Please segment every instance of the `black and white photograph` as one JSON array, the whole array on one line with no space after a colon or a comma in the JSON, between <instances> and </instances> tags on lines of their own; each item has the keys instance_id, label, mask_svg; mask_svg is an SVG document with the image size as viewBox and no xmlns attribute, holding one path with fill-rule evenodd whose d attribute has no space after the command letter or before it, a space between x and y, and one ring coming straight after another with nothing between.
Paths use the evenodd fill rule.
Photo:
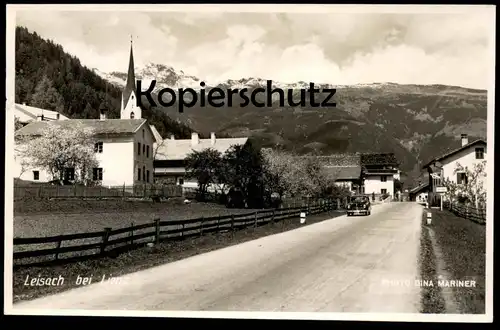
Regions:
<instances>
[{"instance_id":1,"label":"black and white photograph","mask_svg":"<svg viewBox=\"0 0 500 330\"><path fill-rule=\"evenodd\" d=\"M493 322L493 249L495 5L203 5L7 5L5 213L5 313L20 315L85 315L456 322Z\"/></svg>"}]
</instances>

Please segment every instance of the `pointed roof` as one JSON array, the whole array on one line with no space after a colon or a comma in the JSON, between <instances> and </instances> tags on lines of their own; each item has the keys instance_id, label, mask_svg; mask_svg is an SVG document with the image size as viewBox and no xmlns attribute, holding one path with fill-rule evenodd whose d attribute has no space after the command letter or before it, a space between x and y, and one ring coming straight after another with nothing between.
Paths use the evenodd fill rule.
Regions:
<instances>
[{"instance_id":1,"label":"pointed roof","mask_svg":"<svg viewBox=\"0 0 500 330\"><path fill-rule=\"evenodd\" d=\"M135 94L136 86L135 76L134 69L134 63L133 52L132 41L131 39L130 57L129 61L129 65L126 84L122 94L122 101L124 108L127 104L124 102L128 102L128 100L132 92L134 92Z\"/></svg>"}]
</instances>

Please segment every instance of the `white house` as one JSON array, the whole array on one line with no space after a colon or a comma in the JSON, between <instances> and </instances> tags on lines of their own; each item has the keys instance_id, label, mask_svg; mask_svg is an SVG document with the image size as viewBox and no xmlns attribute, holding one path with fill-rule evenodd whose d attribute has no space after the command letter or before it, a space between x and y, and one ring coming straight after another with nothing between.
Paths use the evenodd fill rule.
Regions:
<instances>
[{"instance_id":1,"label":"white house","mask_svg":"<svg viewBox=\"0 0 500 330\"><path fill-rule=\"evenodd\" d=\"M435 202L440 197L436 192L436 187L442 186L442 180L447 179L455 183L460 184L466 182L466 174L463 170L455 173L458 164L468 168L472 169L474 165L486 161L486 150L487 144L485 140L479 139L469 142L468 136L465 134L461 134L461 146L455 149L450 151L443 155L432 160L423 167L429 174L429 199L431 199Z\"/></svg>"},{"instance_id":2,"label":"white house","mask_svg":"<svg viewBox=\"0 0 500 330\"><path fill-rule=\"evenodd\" d=\"M14 117L18 119L23 126L35 121L43 121L64 120L68 120L69 118L58 112L50 110L43 109L22 104L15 103L14 108Z\"/></svg>"},{"instance_id":3,"label":"white house","mask_svg":"<svg viewBox=\"0 0 500 330\"><path fill-rule=\"evenodd\" d=\"M394 180L399 177L398 163L393 153L381 153L379 154L365 154L361 155L362 177L363 177L364 193L377 196L387 194L394 198Z\"/></svg>"},{"instance_id":4,"label":"white house","mask_svg":"<svg viewBox=\"0 0 500 330\"><path fill-rule=\"evenodd\" d=\"M217 138L214 132L209 139L201 139L198 133L192 133L191 139L175 139L173 135L169 139L165 139L158 144L156 152L154 176L156 181L166 183L180 185L187 188L196 188L198 185L196 180L186 177L185 160L190 153L194 151L202 151L211 148L216 150L223 154L234 145L245 145L248 141L248 137L238 138Z\"/></svg>"},{"instance_id":5,"label":"white house","mask_svg":"<svg viewBox=\"0 0 500 330\"><path fill-rule=\"evenodd\" d=\"M15 132L17 137L37 137L50 125L56 125L62 128L70 128L78 126L90 128L94 131L95 144L94 149L99 166L92 170L93 179L100 182L106 186L131 186L135 184L153 183L154 170L153 166L154 152L154 145L157 141L159 135L154 126L149 125L146 119L142 119L141 109L136 106L135 93L135 78L133 62L132 48L130 54L130 61L127 82L122 94L121 119L107 119L105 109L101 109L100 119L77 119L46 121L34 121ZM21 160L16 159L16 171L15 176L23 180L48 182L53 179L50 175L41 169L35 168L26 169L21 166ZM75 170L69 167L64 174L64 179L71 181L75 179Z\"/></svg>"},{"instance_id":6,"label":"white house","mask_svg":"<svg viewBox=\"0 0 500 330\"><path fill-rule=\"evenodd\" d=\"M93 180L99 181L106 186L132 185L153 182L153 149L154 137L146 119L107 119L73 119L64 121L46 122L34 122L16 131L16 137L23 136L37 137L50 125L56 125L62 128L69 128L78 126L91 129L96 133L94 137L96 141L94 148L99 166L93 170ZM35 168L21 168L20 161L16 163L16 176L22 180L37 181L49 181L53 179L50 175L41 169ZM70 181L75 180L75 170L69 167L64 174L64 179Z\"/></svg>"}]
</instances>

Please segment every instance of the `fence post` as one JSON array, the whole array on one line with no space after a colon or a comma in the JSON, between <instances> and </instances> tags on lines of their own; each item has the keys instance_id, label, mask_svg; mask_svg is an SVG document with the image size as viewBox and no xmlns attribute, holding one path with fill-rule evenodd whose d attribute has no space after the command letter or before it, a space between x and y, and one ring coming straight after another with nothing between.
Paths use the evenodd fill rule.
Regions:
<instances>
[{"instance_id":1,"label":"fence post","mask_svg":"<svg viewBox=\"0 0 500 330\"><path fill-rule=\"evenodd\" d=\"M183 222L181 225L181 230L182 228L180 235L181 233L180 237L183 237L184 235L185 225Z\"/></svg>"},{"instance_id":2,"label":"fence post","mask_svg":"<svg viewBox=\"0 0 500 330\"><path fill-rule=\"evenodd\" d=\"M109 238L111 230L110 226L103 229L105 230L104 231L103 238L102 240L100 253L103 254L105 253L105 251Z\"/></svg>"},{"instance_id":3,"label":"fence post","mask_svg":"<svg viewBox=\"0 0 500 330\"><path fill-rule=\"evenodd\" d=\"M235 215L231 214L231 230L234 234L234 216Z\"/></svg>"},{"instance_id":4,"label":"fence post","mask_svg":"<svg viewBox=\"0 0 500 330\"><path fill-rule=\"evenodd\" d=\"M61 238L58 242L56 249L55 258L55 260L59 260L59 250L61 247L62 243L62 239Z\"/></svg>"},{"instance_id":5,"label":"fence post","mask_svg":"<svg viewBox=\"0 0 500 330\"><path fill-rule=\"evenodd\" d=\"M274 224L275 214L275 209L272 210L271 223Z\"/></svg>"},{"instance_id":6,"label":"fence post","mask_svg":"<svg viewBox=\"0 0 500 330\"><path fill-rule=\"evenodd\" d=\"M259 211L255 211L254 218L254 228L257 227L258 212Z\"/></svg>"},{"instance_id":7,"label":"fence post","mask_svg":"<svg viewBox=\"0 0 500 330\"><path fill-rule=\"evenodd\" d=\"M155 220L154 218L155 228L155 245L158 244L159 244L160 238L160 218L156 218Z\"/></svg>"},{"instance_id":8,"label":"fence post","mask_svg":"<svg viewBox=\"0 0 500 330\"><path fill-rule=\"evenodd\" d=\"M131 222L131 226L129 234L130 236L130 245L133 245L134 243L133 235L134 233L133 226L134 228L134 222Z\"/></svg>"},{"instance_id":9,"label":"fence post","mask_svg":"<svg viewBox=\"0 0 500 330\"><path fill-rule=\"evenodd\" d=\"M204 216L201 217L200 232L200 236L203 236L203 230L204 220Z\"/></svg>"}]
</instances>

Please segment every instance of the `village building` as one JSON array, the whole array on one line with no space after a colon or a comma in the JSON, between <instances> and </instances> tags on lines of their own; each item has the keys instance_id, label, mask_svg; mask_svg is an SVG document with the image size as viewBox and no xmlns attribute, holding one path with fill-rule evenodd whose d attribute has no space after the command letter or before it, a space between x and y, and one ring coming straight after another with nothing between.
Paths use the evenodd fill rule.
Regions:
<instances>
[{"instance_id":1,"label":"village building","mask_svg":"<svg viewBox=\"0 0 500 330\"><path fill-rule=\"evenodd\" d=\"M429 196L428 198L431 206L439 205L441 195L436 192L436 187L443 187L443 180L446 179L457 184L463 184L467 182L467 177L465 171L455 171L458 164L466 168L472 169L474 165L486 160L486 150L487 144L485 139L477 139L469 143L468 134L462 134L460 140L460 146L440 156L433 159L422 167L427 171L429 175L428 184Z\"/></svg>"},{"instance_id":2,"label":"village building","mask_svg":"<svg viewBox=\"0 0 500 330\"><path fill-rule=\"evenodd\" d=\"M154 170L155 182L159 183L180 185L186 188L197 188L198 184L196 180L190 177L186 171L186 158L194 151L199 152L210 148L219 151L222 155L233 146L241 145L242 146L248 143L249 139L247 137L239 138L217 138L215 133L211 133L210 139L201 139L198 133L192 133L191 139L176 139L173 135L168 139L164 139L156 145L155 150Z\"/></svg>"},{"instance_id":3,"label":"village building","mask_svg":"<svg viewBox=\"0 0 500 330\"><path fill-rule=\"evenodd\" d=\"M50 110L43 109L35 107L29 106L24 103L23 104L15 103L14 106L14 117L18 119L20 123L24 126L32 122L39 121L69 120L69 118L58 112Z\"/></svg>"},{"instance_id":4,"label":"village building","mask_svg":"<svg viewBox=\"0 0 500 330\"><path fill-rule=\"evenodd\" d=\"M35 121L16 131L16 137L38 137L50 125L57 125L62 128L82 127L89 128L94 132L95 144L94 149L99 166L92 170L92 179L106 186L132 186L138 184L144 184L153 183L154 170L153 166L154 146L159 136L155 128L148 124L147 120L142 118L142 113L140 108L136 106L136 94L133 53L131 44L129 66L126 85L122 93L121 114L120 119L107 119L107 109L100 109L100 118L94 119L45 120ZM25 168L19 158L16 162L15 176L22 180L46 182L59 178L53 178L47 173L41 169L35 168ZM64 170L63 180L72 182L77 174L73 168L68 168ZM44 114L50 112L43 110Z\"/></svg>"},{"instance_id":5,"label":"village building","mask_svg":"<svg viewBox=\"0 0 500 330\"><path fill-rule=\"evenodd\" d=\"M398 179L400 175L399 167L399 163L393 153L376 153L372 154L362 154L360 162L361 164L364 187L363 194L373 195L377 197L387 195L393 198L395 197L394 186L394 180Z\"/></svg>"},{"instance_id":6,"label":"village building","mask_svg":"<svg viewBox=\"0 0 500 330\"><path fill-rule=\"evenodd\" d=\"M332 154L334 155L322 156L317 156L325 170L327 174L335 179L335 185L345 187L353 194L357 194L361 193L363 184L360 162L360 154Z\"/></svg>"},{"instance_id":7,"label":"village building","mask_svg":"<svg viewBox=\"0 0 500 330\"><path fill-rule=\"evenodd\" d=\"M428 200L429 187L429 183L430 182L426 181L420 183L415 187L409 190L409 197L410 201L414 201L418 203L425 204Z\"/></svg>"}]
</instances>

